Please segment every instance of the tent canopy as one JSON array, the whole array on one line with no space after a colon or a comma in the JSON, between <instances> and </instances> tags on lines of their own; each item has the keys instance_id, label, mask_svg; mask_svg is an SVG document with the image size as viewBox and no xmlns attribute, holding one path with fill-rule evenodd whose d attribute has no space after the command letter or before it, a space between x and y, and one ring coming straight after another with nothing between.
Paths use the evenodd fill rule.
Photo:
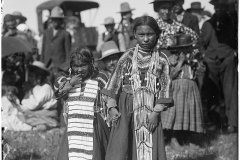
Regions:
<instances>
[{"instance_id":1,"label":"tent canopy","mask_svg":"<svg viewBox=\"0 0 240 160\"><path fill-rule=\"evenodd\" d=\"M47 1L41 4L37 7L37 12L40 12L44 10L50 10L56 6L60 6L63 10L67 10L65 9L71 10L75 12L79 12L90 9L94 8L98 8L99 6L99 4L97 2L84 0L49 0L51 1Z\"/></svg>"}]
</instances>

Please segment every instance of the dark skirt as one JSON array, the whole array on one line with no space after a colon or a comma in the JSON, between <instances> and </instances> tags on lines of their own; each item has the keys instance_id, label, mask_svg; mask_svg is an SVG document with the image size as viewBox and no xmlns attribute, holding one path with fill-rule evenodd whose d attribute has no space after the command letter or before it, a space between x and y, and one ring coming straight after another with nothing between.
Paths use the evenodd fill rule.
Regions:
<instances>
[{"instance_id":1,"label":"dark skirt","mask_svg":"<svg viewBox=\"0 0 240 160\"><path fill-rule=\"evenodd\" d=\"M120 96L118 105L121 116L116 126L111 129L110 137L107 150L106 156L106 160L137 160L137 157L136 146L134 129L133 114L133 96L130 94L125 93L127 92L122 92ZM158 127L154 130L153 135L153 159L151 160L166 160L166 155L164 142L164 138L161 124L160 117L159 118L159 122Z\"/></svg>"},{"instance_id":2,"label":"dark skirt","mask_svg":"<svg viewBox=\"0 0 240 160\"><path fill-rule=\"evenodd\" d=\"M94 124L93 122L94 127L93 148L93 159L91 160L105 160L106 151L109 138L109 131L108 127L103 119L100 114L96 113L95 112ZM60 147L58 152L57 159L58 160L68 160L68 152L69 148L68 147L68 143L67 128L66 128L63 135Z\"/></svg>"}]
</instances>

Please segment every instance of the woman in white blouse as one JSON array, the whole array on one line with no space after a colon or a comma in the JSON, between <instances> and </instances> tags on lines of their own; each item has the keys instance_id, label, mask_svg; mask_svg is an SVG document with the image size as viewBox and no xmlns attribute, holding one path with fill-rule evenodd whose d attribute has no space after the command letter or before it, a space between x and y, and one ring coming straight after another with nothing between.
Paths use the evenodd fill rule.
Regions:
<instances>
[{"instance_id":1,"label":"woman in white blouse","mask_svg":"<svg viewBox=\"0 0 240 160\"><path fill-rule=\"evenodd\" d=\"M57 101L55 98L54 92L50 84L47 83L47 77L50 73L42 62L38 61L34 61L32 65L29 66L29 82L30 88L28 92L25 95L22 101L21 102L21 108L25 113L25 114L31 116L29 117L32 117L27 120L29 124L38 126L44 130L47 126L51 127L55 127L59 124L56 120L57 116L57 111L56 109L57 105Z\"/></svg>"}]
</instances>

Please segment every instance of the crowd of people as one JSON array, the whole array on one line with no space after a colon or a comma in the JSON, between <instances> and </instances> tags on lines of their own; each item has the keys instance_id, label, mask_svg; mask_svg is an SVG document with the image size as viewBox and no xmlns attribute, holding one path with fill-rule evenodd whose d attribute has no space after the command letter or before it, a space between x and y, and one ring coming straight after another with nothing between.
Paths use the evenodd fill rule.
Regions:
<instances>
[{"instance_id":1,"label":"crowd of people","mask_svg":"<svg viewBox=\"0 0 240 160\"><path fill-rule=\"evenodd\" d=\"M179 141L180 137L188 144L191 134L204 134L211 130L221 130L227 133L238 132L238 39L237 35L238 25L238 1L213 0L209 2L215 9L214 15L203 9L200 2L191 2L191 8L184 10L183 5L185 0L155 0L150 3L159 17L155 19L150 16L146 15L132 19L133 10L127 2L121 4L119 12L122 18L116 29L113 17L106 17L103 24L107 30L103 33L99 33L98 40L95 50L86 46L80 46L68 26L74 28L82 26L76 16L66 21L61 8L57 6L52 9L49 17L44 26L45 30L41 38L37 39L29 27L25 23L27 19L19 12L5 15L2 33L2 39L6 37L17 37L32 44L36 48L30 53L13 53L2 57L2 127L15 131L45 130L57 127L65 127L64 133L58 154L58 160L75 159L111 160L166 159L165 142L169 143L172 148L180 151L184 150Z\"/></svg>"}]
</instances>

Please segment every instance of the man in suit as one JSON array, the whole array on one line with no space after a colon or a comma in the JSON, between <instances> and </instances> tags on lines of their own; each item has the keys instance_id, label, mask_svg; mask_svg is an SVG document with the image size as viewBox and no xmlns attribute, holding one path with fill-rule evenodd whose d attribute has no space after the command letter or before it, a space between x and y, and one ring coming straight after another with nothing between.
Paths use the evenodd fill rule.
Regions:
<instances>
[{"instance_id":1,"label":"man in suit","mask_svg":"<svg viewBox=\"0 0 240 160\"><path fill-rule=\"evenodd\" d=\"M204 59L207 65L209 72L208 77L215 82L215 83L222 91L226 109L225 112L228 120L227 122L228 126L227 131L229 132L233 132L237 131L238 123L238 90L237 67L237 43L235 39L236 32L235 34L234 26L229 15L228 10L228 2L224 0L213 0L209 2L213 5L216 11L212 18L204 23L201 32L201 40L203 43L201 51L204 55Z\"/></svg>"},{"instance_id":2,"label":"man in suit","mask_svg":"<svg viewBox=\"0 0 240 160\"><path fill-rule=\"evenodd\" d=\"M115 27L115 23L113 18L112 17L108 17L106 18L105 18L103 26L104 25L106 29L106 31L105 32L99 35L97 47L97 51L100 52L101 50L101 46L106 42L113 40L116 44L120 50L121 51L123 52L126 51L126 46L124 36L121 32L117 31L114 27Z\"/></svg>"},{"instance_id":3,"label":"man in suit","mask_svg":"<svg viewBox=\"0 0 240 160\"><path fill-rule=\"evenodd\" d=\"M69 54L71 47L71 38L70 33L63 29L62 26L63 21L64 17L63 12L61 8L57 6L52 9L51 14L49 18L52 20L51 25L52 25L51 29L45 30L44 34L43 35L43 43L42 47L41 60L47 67L51 69L52 68L57 67L66 61L69 56Z\"/></svg>"},{"instance_id":4,"label":"man in suit","mask_svg":"<svg viewBox=\"0 0 240 160\"><path fill-rule=\"evenodd\" d=\"M198 34L200 33L199 30L198 20L196 16L195 16L190 13L186 12L183 8L184 0L175 0L175 6L173 8L173 13L171 14L171 18L179 22L180 22L186 26L190 28L196 32Z\"/></svg>"}]
</instances>

